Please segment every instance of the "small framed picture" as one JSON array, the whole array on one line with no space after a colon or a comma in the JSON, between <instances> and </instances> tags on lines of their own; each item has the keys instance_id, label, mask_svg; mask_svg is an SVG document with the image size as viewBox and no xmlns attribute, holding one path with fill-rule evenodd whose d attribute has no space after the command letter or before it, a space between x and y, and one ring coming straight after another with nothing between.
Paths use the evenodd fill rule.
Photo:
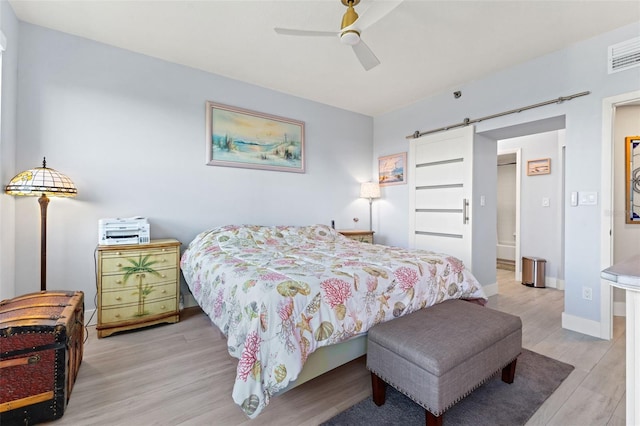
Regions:
<instances>
[{"instance_id":1,"label":"small framed picture","mask_svg":"<svg viewBox=\"0 0 640 426\"><path fill-rule=\"evenodd\" d=\"M379 185L382 186L404 184L407 182L406 170L407 152L379 157L378 164Z\"/></svg>"},{"instance_id":2,"label":"small framed picture","mask_svg":"<svg viewBox=\"0 0 640 426\"><path fill-rule=\"evenodd\" d=\"M550 174L551 170L550 163L550 158L544 158L542 159L531 160L527 161L527 175L530 176Z\"/></svg>"}]
</instances>

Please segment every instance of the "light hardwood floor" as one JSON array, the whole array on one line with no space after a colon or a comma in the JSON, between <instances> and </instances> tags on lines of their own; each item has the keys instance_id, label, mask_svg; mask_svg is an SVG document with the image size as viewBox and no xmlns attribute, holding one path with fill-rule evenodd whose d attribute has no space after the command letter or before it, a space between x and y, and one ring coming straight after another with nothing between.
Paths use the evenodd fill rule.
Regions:
<instances>
[{"instance_id":1,"label":"light hardwood floor","mask_svg":"<svg viewBox=\"0 0 640 426\"><path fill-rule=\"evenodd\" d=\"M83 362L64 416L52 425L275 425L316 425L368 396L370 392L370 377L361 358L270 400L270 404L256 420L250 421L233 402L231 397L236 361L227 354L225 342L217 330L198 309L187 309L179 323L118 334L97 340L95 328L89 327ZM563 293L550 288L540 289L525 287L512 279L513 271L497 270L500 294L490 298L489 307L521 316L523 323L523 347L574 365L575 370L529 421L527 425L625 425L625 353L624 318L616 318L614 322L614 340L606 341L562 329Z\"/></svg>"}]
</instances>

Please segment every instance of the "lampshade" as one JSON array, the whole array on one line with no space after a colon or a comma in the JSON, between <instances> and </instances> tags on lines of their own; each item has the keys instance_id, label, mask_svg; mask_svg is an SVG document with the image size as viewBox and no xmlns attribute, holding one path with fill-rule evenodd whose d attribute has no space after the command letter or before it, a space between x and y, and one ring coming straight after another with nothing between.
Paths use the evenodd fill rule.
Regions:
<instances>
[{"instance_id":1,"label":"lampshade","mask_svg":"<svg viewBox=\"0 0 640 426\"><path fill-rule=\"evenodd\" d=\"M46 167L46 157L43 161L43 166L21 172L14 177L5 188L5 192L10 195L27 196L39 196L43 195L59 197L75 197L77 194L77 189L69 177L53 169Z\"/></svg>"},{"instance_id":2,"label":"lampshade","mask_svg":"<svg viewBox=\"0 0 640 426\"><path fill-rule=\"evenodd\" d=\"M49 203L49 196L58 197L75 197L77 194L77 189L71 180L67 176L62 174L55 170L46 167L46 158L43 158L43 165L40 167L21 172L13 178L5 188L7 194L19 196L39 196L38 201L40 206L41 220L41 248L40 259L41 265L40 269L41 275L41 291L46 291L47 287L46 281L46 259L47 213L47 207Z\"/></svg>"},{"instance_id":3,"label":"lampshade","mask_svg":"<svg viewBox=\"0 0 640 426\"><path fill-rule=\"evenodd\" d=\"M361 184L360 194L360 198L367 198L371 199L376 198L380 198L380 187L378 183L372 182L366 182Z\"/></svg>"}]
</instances>

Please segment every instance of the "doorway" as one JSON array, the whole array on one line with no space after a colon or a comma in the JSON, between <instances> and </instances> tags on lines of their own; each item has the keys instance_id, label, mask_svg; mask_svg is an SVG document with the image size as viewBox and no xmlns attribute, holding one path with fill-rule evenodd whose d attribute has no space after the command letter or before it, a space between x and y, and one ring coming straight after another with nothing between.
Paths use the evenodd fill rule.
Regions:
<instances>
[{"instance_id":1,"label":"doorway","mask_svg":"<svg viewBox=\"0 0 640 426\"><path fill-rule=\"evenodd\" d=\"M496 264L497 268L514 272L514 279L518 280L521 275L519 257L520 250L519 241L520 203L520 175L521 167L520 163L521 149L500 149L498 141L497 178L497 233Z\"/></svg>"},{"instance_id":2,"label":"doorway","mask_svg":"<svg viewBox=\"0 0 640 426\"><path fill-rule=\"evenodd\" d=\"M614 185L613 174L615 158L618 154L614 148L614 138L616 126L616 112L619 107L634 105L640 105L640 91L635 91L603 99L602 152L602 172L601 176L602 206L601 231L601 269L605 269L613 264L615 260L622 260L614 258L615 216L614 193ZM600 293L600 338L610 340L613 335L613 289L606 280L601 280Z\"/></svg>"},{"instance_id":3,"label":"doorway","mask_svg":"<svg viewBox=\"0 0 640 426\"><path fill-rule=\"evenodd\" d=\"M564 142L565 117L563 115L482 132L483 136L494 140L496 144L496 155L493 162L496 171L499 155L510 154L511 163L515 154L516 180L515 225L508 225L513 229L510 234L499 231L498 204L498 193L501 189L496 184L496 246L507 238L515 242L515 253L513 277L516 282L522 280L521 261L522 256L534 256L546 259L546 287L564 289L564 281L562 276L564 257L562 250L564 244L563 219L562 214L563 198L561 189L564 169L561 146ZM526 171L527 161L550 157L551 165L551 173L540 176L527 176ZM499 289L497 285L488 287L498 293ZM502 274L506 271L495 269Z\"/></svg>"}]
</instances>

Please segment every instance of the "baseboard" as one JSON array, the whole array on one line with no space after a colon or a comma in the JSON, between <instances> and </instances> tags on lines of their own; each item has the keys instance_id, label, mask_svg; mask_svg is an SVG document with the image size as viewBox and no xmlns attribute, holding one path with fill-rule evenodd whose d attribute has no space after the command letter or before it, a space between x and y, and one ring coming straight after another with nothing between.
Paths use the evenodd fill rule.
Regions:
<instances>
[{"instance_id":1,"label":"baseboard","mask_svg":"<svg viewBox=\"0 0 640 426\"><path fill-rule=\"evenodd\" d=\"M498 293L498 284L496 281L496 283L485 285L482 286L484 291L488 298L489 297L499 294Z\"/></svg>"},{"instance_id":2,"label":"baseboard","mask_svg":"<svg viewBox=\"0 0 640 426\"><path fill-rule=\"evenodd\" d=\"M556 278L547 276L545 278L545 287L550 288L557 288L557 285Z\"/></svg>"},{"instance_id":3,"label":"baseboard","mask_svg":"<svg viewBox=\"0 0 640 426\"><path fill-rule=\"evenodd\" d=\"M545 287L553 288L559 290L564 290L564 280L558 279L554 277L547 277L549 276L545 277Z\"/></svg>"},{"instance_id":4,"label":"baseboard","mask_svg":"<svg viewBox=\"0 0 640 426\"><path fill-rule=\"evenodd\" d=\"M614 302L613 305L613 314L614 316L625 317L626 315L626 303L624 302Z\"/></svg>"},{"instance_id":5,"label":"baseboard","mask_svg":"<svg viewBox=\"0 0 640 426\"><path fill-rule=\"evenodd\" d=\"M192 307L197 307L199 306L197 302L193 296L189 293L187 294L183 293L184 306L185 308Z\"/></svg>"},{"instance_id":6,"label":"baseboard","mask_svg":"<svg viewBox=\"0 0 640 426\"><path fill-rule=\"evenodd\" d=\"M89 310L85 310L84 316L85 320L85 326L95 326L97 323L97 318L96 309L87 309Z\"/></svg>"},{"instance_id":7,"label":"baseboard","mask_svg":"<svg viewBox=\"0 0 640 426\"><path fill-rule=\"evenodd\" d=\"M567 314L564 311L562 314L562 328L599 338L601 338L601 323L597 321L587 319Z\"/></svg>"},{"instance_id":8,"label":"baseboard","mask_svg":"<svg viewBox=\"0 0 640 426\"><path fill-rule=\"evenodd\" d=\"M545 276L545 287L548 288L553 288L559 290L564 291L565 287L565 285L564 280L558 279L554 277ZM521 278L517 279L515 280L521 282L522 282Z\"/></svg>"}]
</instances>

